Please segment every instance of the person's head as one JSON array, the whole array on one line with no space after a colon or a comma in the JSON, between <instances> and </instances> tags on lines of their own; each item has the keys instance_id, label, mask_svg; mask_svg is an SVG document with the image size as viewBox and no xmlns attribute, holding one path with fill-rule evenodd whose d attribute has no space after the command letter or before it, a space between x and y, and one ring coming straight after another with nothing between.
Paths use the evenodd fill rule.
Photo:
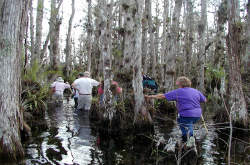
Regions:
<instances>
[{"instance_id":1,"label":"person's head","mask_svg":"<svg viewBox=\"0 0 250 165\"><path fill-rule=\"evenodd\" d=\"M90 77L90 72L86 71L84 73L84 77Z\"/></svg>"},{"instance_id":2,"label":"person's head","mask_svg":"<svg viewBox=\"0 0 250 165\"><path fill-rule=\"evenodd\" d=\"M176 85L180 88L191 87L191 81L189 80L190 79L184 76L180 76L182 77L178 77L176 81Z\"/></svg>"},{"instance_id":3,"label":"person's head","mask_svg":"<svg viewBox=\"0 0 250 165\"><path fill-rule=\"evenodd\" d=\"M85 76L84 75L81 71L78 75L78 78Z\"/></svg>"},{"instance_id":4,"label":"person's head","mask_svg":"<svg viewBox=\"0 0 250 165\"><path fill-rule=\"evenodd\" d=\"M62 77L58 77L56 81L59 82L64 82L63 78Z\"/></svg>"}]
</instances>

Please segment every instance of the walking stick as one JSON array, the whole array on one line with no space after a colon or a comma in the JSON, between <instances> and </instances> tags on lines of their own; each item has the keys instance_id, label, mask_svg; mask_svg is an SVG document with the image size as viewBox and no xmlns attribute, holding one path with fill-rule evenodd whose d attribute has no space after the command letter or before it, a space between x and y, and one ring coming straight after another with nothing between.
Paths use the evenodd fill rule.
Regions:
<instances>
[{"instance_id":1,"label":"walking stick","mask_svg":"<svg viewBox=\"0 0 250 165\"><path fill-rule=\"evenodd\" d=\"M205 129L208 135L208 130L204 119L202 114L201 117L201 118Z\"/></svg>"}]
</instances>

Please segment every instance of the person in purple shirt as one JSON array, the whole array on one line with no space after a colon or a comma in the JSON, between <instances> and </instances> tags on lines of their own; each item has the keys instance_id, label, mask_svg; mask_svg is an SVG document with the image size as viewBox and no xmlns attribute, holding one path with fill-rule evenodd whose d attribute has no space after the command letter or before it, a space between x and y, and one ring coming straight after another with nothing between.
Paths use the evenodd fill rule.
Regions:
<instances>
[{"instance_id":1,"label":"person in purple shirt","mask_svg":"<svg viewBox=\"0 0 250 165\"><path fill-rule=\"evenodd\" d=\"M187 142L188 137L193 137L193 124L194 124L200 119L202 111L200 104L202 102L206 102L206 97L199 91L193 88L191 88L191 81L186 77L180 77L176 79L176 84L178 87L178 89L176 89L164 94L150 95L146 95L145 98L167 99L169 101L176 101L176 104L178 112L178 117L177 121L180 127L182 134L182 141L183 143Z\"/></svg>"}]
</instances>

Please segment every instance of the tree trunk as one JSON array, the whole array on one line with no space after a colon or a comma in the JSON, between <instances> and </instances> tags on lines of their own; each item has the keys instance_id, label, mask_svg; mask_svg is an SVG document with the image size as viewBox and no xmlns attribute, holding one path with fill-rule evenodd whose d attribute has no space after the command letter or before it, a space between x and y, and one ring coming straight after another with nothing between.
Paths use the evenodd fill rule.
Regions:
<instances>
[{"instance_id":1,"label":"tree trunk","mask_svg":"<svg viewBox=\"0 0 250 165\"><path fill-rule=\"evenodd\" d=\"M135 12L133 16L133 22L134 42L130 43L133 47L133 51L134 55L133 59L134 63L133 68L133 87L134 93L135 107L134 112L135 114L134 119L134 123L136 123L140 120L140 116L144 116L148 121L153 122L149 113L146 109L144 105L144 99L142 83L142 72L141 68L142 64L141 57L141 25L142 15L143 9L142 11L143 5L143 0L136 0L134 1L133 10L131 11L135 11Z\"/></svg>"},{"instance_id":2,"label":"tree trunk","mask_svg":"<svg viewBox=\"0 0 250 165\"><path fill-rule=\"evenodd\" d=\"M60 7L56 8L56 0L51 0L51 9L50 26L50 44L49 48L50 54L50 65L51 69L56 70L58 70L58 64L60 59L59 58L59 36L60 30L61 18L59 18L58 13L59 8ZM62 2L62 0L61 0L58 6L60 6Z\"/></svg>"},{"instance_id":3,"label":"tree trunk","mask_svg":"<svg viewBox=\"0 0 250 165\"><path fill-rule=\"evenodd\" d=\"M164 72L165 72L164 70L166 63L165 58L166 60L167 50L167 42L166 44L167 38L167 28L169 20L168 16L169 10L169 0L164 0L164 4L163 19L163 26L162 28L163 30L161 38L162 38L161 43L161 51L160 55L161 59L161 77L160 82L161 86L164 86L164 78L165 80L164 75L165 75Z\"/></svg>"},{"instance_id":4,"label":"tree trunk","mask_svg":"<svg viewBox=\"0 0 250 165\"><path fill-rule=\"evenodd\" d=\"M71 39L72 41L71 34L72 28L72 24L75 12L75 0L72 0L72 13L69 20L69 24L67 36L66 41L66 51L65 49L66 53L66 77L68 78L70 74L72 63L72 56L71 52L72 48L72 44Z\"/></svg>"},{"instance_id":5,"label":"tree trunk","mask_svg":"<svg viewBox=\"0 0 250 165\"><path fill-rule=\"evenodd\" d=\"M143 14L142 25L142 61L143 71L146 75L148 68L148 64L147 66L148 60L147 62L148 54L148 39L147 35L148 23L148 11L145 7ZM147 5L148 0L145 0L145 6Z\"/></svg>"},{"instance_id":6,"label":"tree trunk","mask_svg":"<svg viewBox=\"0 0 250 165\"><path fill-rule=\"evenodd\" d=\"M50 37L50 33L48 33L45 41L43 45L43 47L41 51L40 52L40 58L42 64L43 62L43 60L45 56L45 54L47 50L48 45Z\"/></svg>"},{"instance_id":7,"label":"tree trunk","mask_svg":"<svg viewBox=\"0 0 250 165\"><path fill-rule=\"evenodd\" d=\"M154 45L155 49L155 65L154 63L155 67L154 66L155 70L155 72L153 69L153 73L152 78L153 76L158 83L160 79L160 75L158 74L156 74L156 72L159 73L160 69L159 70L160 66L159 68L160 63L159 50L159 39L160 27L159 12L159 5L158 0L157 0L156 7L156 16L154 20L155 20L155 37L154 35L155 39Z\"/></svg>"},{"instance_id":8,"label":"tree trunk","mask_svg":"<svg viewBox=\"0 0 250 165\"><path fill-rule=\"evenodd\" d=\"M88 16L87 31L87 46L88 60L87 69L90 73L91 67L91 63L92 59L91 61L92 56L91 58L92 48L92 0L87 0L88 2Z\"/></svg>"},{"instance_id":9,"label":"tree trunk","mask_svg":"<svg viewBox=\"0 0 250 165\"><path fill-rule=\"evenodd\" d=\"M37 3L37 7L36 24L36 38L34 48L34 53L35 59L36 59L39 64L40 62L41 49L42 35L42 31L43 25L42 27L43 17L44 1L45 0L38 0Z\"/></svg>"},{"instance_id":10,"label":"tree trunk","mask_svg":"<svg viewBox=\"0 0 250 165\"><path fill-rule=\"evenodd\" d=\"M245 59L244 63L246 64L246 68L248 68L247 73L250 73L250 0L248 0L247 9L247 16L246 31L246 52L245 56L244 60Z\"/></svg>"},{"instance_id":11,"label":"tree trunk","mask_svg":"<svg viewBox=\"0 0 250 165\"><path fill-rule=\"evenodd\" d=\"M150 71L153 77L155 77L156 72L155 71L156 62L155 49L154 31L155 31L153 26L152 13L152 0L147 0L149 1L145 1L148 3L145 3L145 10L147 10L148 22L148 31L149 35L150 49L149 56L150 54L150 58L151 64L150 62L151 69Z\"/></svg>"},{"instance_id":12,"label":"tree trunk","mask_svg":"<svg viewBox=\"0 0 250 165\"><path fill-rule=\"evenodd\" d=\"M217 68L222 67L224 66L225 58L225 48L224 46L225 40L222 39L225 38L224 34L225 28L224 26L227 20L227 3L226 5L227 0L223 0L219 7L217 14L217 29L215 41L215 49L213 61L213 65L217 67Z\"/></svg>"},{"instance_id":13,"label":"tree trunk","mask_svg":"<svg viewBox=\"0 0 250 165\"><path fill-rule=\"evenodd\" d=\"M21 142L19 129L23 129L23 115L19 108L20 100L20 59L22 51L23 42L23 38L29 3L29 1L15 0L5 0L0 2L0 72L1 70L0 82L1 86L0 91L0 143L0 159L5 159L16 160L16 159L24 156L24 153Z\"/></svg>"},{"instance_id":14,"label":"tree trunk","mask_svg":"<svg viewBox=\"0 0 250 165\"><path fill-rule=\"evenodd\" d=\"M26 74L28 63L29 58L28 55L29 44L28 43L28 35L29 37L28 33L29 25L29 21L27 18L25 26L25 31L24 46L24 57L23 70L25 74Z\"/></svg>"},{"instance_id":15,"label":"tree trunk","mask_svg":"<svg viewBox=\"0 0 250 165\"><path fill-rule=\"evenodd\" d=\"M169 54L166 58L166 67L165 84L165 88L167 91L172 90L174 86L174 82L176 71L176 56L178 52L178 43L179 37L178 39L179 31L179 21L182 5L182 0L175 0L175 4L173 16L172 21L172 25L170 31L170 48Z\"/></svg>"},{"instance_id":16,"label":"tree trunk","mask_svg":"<svg viewBox=\"0 0 250 165\"><path fill-rule=\"evenodd\" d=\"M206 42L205 44L205 30L207 26L207 4L206 0L201 0L201 15L200 20L198 26L199 41L200 41L199 45L198 60L199 65L197 65L201 68L198 70L200 70L198 78L199 82L199 90L205 92L204 81L204 74L205 58L206 54L205 49Z\"/></svg>"},{"instance_id":17,"label":"tree trunk","mask_svg":"<svg viewBox=\"0 0 250 165\"><path fill-rule=\"evenodd\" d=\"M185 22L186 26L185 37L185 43L184 52L186 59L185 57L184 72L185 75L189 75L189 74L191 70L191 60L193 52L193 48L194 36L193 31L194 33L194 17L193 8L193 4L192 0L187 0L186 3L186 7L187 13L185 18L186 18Z\"/></svg>"},{"instance_id":18,"label":"tree trunk","mask_svg":"<svg viewBox=\"0 0 250 165\"><path fill-rule=\"evenodd\" d=\"M34 1L30 1L30 10L29 8L30 15L29 13L30 19L30 41L31 45L30 45L31 61L31 67L34 63L36 58L34 55L34 29L33 14L33 4L32 2Z\"/></svg>"},{"instance_id":19,"label":"tree trunk","mask_svg":"<svg viewBox=\"0 0 250 165\"><path fill-rule=\"evenodd\" d=\"M130 6L134 3L133 0L123 0L123 4L122 4L124 12L124 49L123 56L124 54L123 60L123 64L124 68L126 71L131 70L131 66L133 65L133 60L132 50L132 46L131 42L133 41L134 34L133 29L133 25L132 10Z\"/></svg>"},{"instance_id":20,"label":"tree trunk","mask_svg":"<svg viewBox=\"0 0 250 165\"><path fill-rule=\"evenodd\" d=\"M101 3L101 20L100 24L101 36L101 52L103 60L103 66L104 86L104 107L105 111L104 114L104 118L106 118L110 120L113 118L115 110L113 101L112 97L112 93L110 89L111 83L111 77L112 73L111 64L112 61L111 56L111 48L109 42L110 39L111 41L111 36L110 32L111 24L112 21L108 19L110 19L112 12L113 5L112 1L111 3L107 5L107 1L105 0L99 3Z\"/></svg>"},{"instance_id":21,"label":"tree trunk","mask_svg":"<svg viewBox=\"0 0 250 165\"><path fill-rule=\"evenodd\" d=\"M228 22L228 28L227 45L228 49L229 71L229 86L228 90L229 102L229 106L231 107L231 111L232 117L233 122L241 124L245 126L247 126L248 116L246 105L246 103L243 92L242 87L241 70L240 72L241 62L240 57L242 54L241 42L242 28L240 24L239 23L239 17L237 14L238 4L237 0L229 0L228 3L228 12L229 17Z\"/></svg>"},{"instance_id":22,"label":"tree trunk","mask_svg":"<svg viewBox=\"0 0 250 165\"><path fill-rule=\"evenodd\" d=\"M100 4L101 0L98 0L98 3L96 7L96 15L95 19L94 23L95 21L95 25L94 28L95 26L94 38L95 38L93 42L94 47L93 45L93 51L94 57L92 58L93 62L92 67L93 68L92 71L93 74L97 75L97 77L99 77L101 76L103 72L102 65L103 65L101 61L102 61L100 55L100 24L99 26L100 22L100 17L101 19L100 12L100 7L101 9Z\"/></svg>"}]
</instances>

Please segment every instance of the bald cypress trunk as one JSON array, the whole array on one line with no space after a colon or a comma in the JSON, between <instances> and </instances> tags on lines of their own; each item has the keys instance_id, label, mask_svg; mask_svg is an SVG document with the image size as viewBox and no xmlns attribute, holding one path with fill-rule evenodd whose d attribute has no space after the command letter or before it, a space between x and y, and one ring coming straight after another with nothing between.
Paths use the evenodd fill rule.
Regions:
<instances>
[{"instance_id":1,"label":"bald cypress trunk","mask_svg":"<svg viewBox=\"0 0 250 165\"><path fill-rule=\"evenodd\" d=\"M148 11L145 7L144 9L142 23L142 60L143 72L146 74L148 70L148 59L147 61L148 55L148 38L147 36L148 32L147 34L148 24ZM145 5L146 7L148 0L143 0L145 1Z\"/></svg>"},{"instance_id":2,"label":"bald cypress trunk","mask_svg":"<svg viewBox=\"0 0 250 165\"><path fill-rule=\"evenodd\" d=\"M166 65L165 86L166 90L168 91L174 88L174 84L176 72L176 56L178 52L178 45L179 37L178 39L179 29L179 21L182 5L183 1L181 0L175 0L175 5L173 14L172 23L170 31L170 48L169 54L166 58Z\"/></svg>"},{"instance_id":3,"label":"bald cypress trunk","mask_svg":"<svg viewBox=\"0 0 250 165\"><path fill-rule=\"evenodd\" d=\"M133 63L132 59L133 59L132 51L132 49L133 51L131 42L133 41L134 34L133 29L133 25L132 10L131 5L133 5L133 0L123 0L123 4L122 5L124 13L124 42L123 59L123 65L125 70L131 70L132 63Z\"/></svg>"},{"instance_id":4,"label":"bald cypress trunk","mask_svg":"<svg viewBox=\"0 0 250 165\"><path fill-rule=\"evenodd\" d=\"M160 83L163 88L164 84L165 76L164 72L166 63L167 49L167 30L169 29L167 29L169 22L170 22L168 16L169 18L169 0L164 0L164 4L163 17L163 24L162 28L163 30L161 38L161 50L160 54L161 62L161 68L160 66L161 72L161 76Z\"/></svg>"},{"instance_id":5,"label":"bald cypress trunk","mask_svg":"<svg viewBox=\"0 0 250 165\"><path fill-rule=\"evenodd\" d=\"M185 23L186 27L185 36L185 46L184 50L185 60L185 65L184 74L187 75L190 73L191 69L191 60L193 52L194 33L194 17L193 8L193 4L192 0L187 0L186 2L185 0L187 13L185 19L186 17Z\"/></svg>"},{"instance_id":6,"label":"bald cypress trunk","mask_svg":"<svg viewBox=\"0 0 250 165\"><path fill-rule=\"evenodd\" d=\"M201 15L200 20L198 26L199 42L200 40L198 56L199 69L199 71L200 69L198 78L199 82L199 88L202 92L203 91L205 90L204 83L204 76L205 58L206 54L205 49L206 44L205 41L205 35L207 24L207 4L206 0L201 0Z\"/></svg>"},{"instance_id":7,"label":"bald cypress trunk","mask_svg":"<svg viewBox=\"0 0 250 165\"><path fill-rule=\"evenodd\" d=\"M23 42L23 38L29 3L29 0L5 0L0 2L0 72L1 70L0 81L1 86L0 89L0 160L5 159L16 160L16 158L23 157L24 153L21 142L19 129L23 129L23 115L19 108L20 100L20 59L22 51Z\"/></svg>"},{"instance_id":8,"label":"bald cypress trunk","mask_svg":"<svg viewBox=\"0 0 250 165\"><path fill-rule=\"evenodd\" d=\"M44 1L45 0L38 0L37 3L37 7L36 24L36 37L34 47L34 55L38 63L40 63L41 59L41 47L42 37L42 33L43 25L42 27L43 17Z\"/></svg>"},{"instance_id":9,"label":"bald cypress trunk","mask_svg":"<svg viewBox=\"0 0 250 165\"><path fill-rule=\"evenodd\" d=\"M133 49L134 55L133 59L134 63L133 68L133 85L134 95L135 105L134 112L135 114L134 119L134 123L136 123L140 121L140 116L144 116L147 122L148 121L153 122L149 113L146 109L144 105L144 99L142 83L142 72L141 68L142 64L141 57L141 25L142 15L143 9L142 11L143 5L143 0L135 0L133 5L132 6L133 10L131 11L136 11L133 16L133 22L134 42L132 42Z\"/></svg>"},{"instance_id":10,"label":"bald cypress trunk","mask_svg":"<svg viewBox=\"0 0 250 165\"><path fill-rule=\"evenodd\" d=\"M65 49L66 53L66 76L69 77L72 66L72 44L71 39L72 41L71 34L72 28L72 24L75 12L75 0L72 0L72 13L70 17L69 22L68 31L66 41L66 51Z\"/></svg>"},{"instance_id":11,"label":"bald cypress trunk","mask_svg":"<svg viewBox=\"0 0 250 165\"><path fill-rule=\"evenodd\" d=\"M34 54L34 23L33 19L34 21L33 16L33 8L32 4L33 5L32 1L30 1L30 7L29 11L30 15L29 13L30 19L30 45L31 61L31 65L35 64L34 63L36 58Z\"/></svg>"},{"instance_id":12,"label":"bald cypress trunk","mask_svg":"<svg viewBox=\"0 0 250 165\"><path fill-rule=\"evenodd\" d=\"M87 30L87 48L88 60L87 69L89 72L91 68L92 56L91 58L92 50L92 0L87 0L88 4L88 15Z\"/></svg>"},{"instance_id":13,"label":"bald cypress trunk","mask_svg":"<svg viewBox=\"0 0 250 165\"><path fill-rule=\"evenodd\" d=\"M148 0L146 4L145 2L145 10L149 10L147 11L148 15L147 14L148 18L148 25L149 41L150 44L149 53L150 64L151 68L150 72L154 78L155 74L156 60L155 51L155 38L154 33L155 31L153 23L152 14L152 0Z\"/></svg>"},{"instance_id":14,"label":"bald cypress trunk","mask_svg":"<svg viewBox=\"0 0 250 165\"><path fill-rule=\"evenodd\" d=\"M112 120L115 111L112 93L110 89L111 83L112 70L111 69L112 60L111 51L111 44L108 43L111 39L111 25L112 21L110 19L112 14L113 2L111 1L112 2L108 5L106 0L101 0L100 3L101 8L100 12L101 16L99 27L101 32L101 37L100 35L101 41L101 53L103 64L104 87L104 105L103 103L104 109L104 118L106 118L110 120Z\"/></svg>"},{"instance_id":15,"label":"bald cypress trunk","mask_svg":"<svg viewBox=\"0 0 250 165\"><path fill-rule=\"evenodd\" d=\"M246 63L246 68L248 68L247 72L249 73L250 71L250 66L249 68L250 64L250 0L248 0L247 9L247 15L246 30L246 51L244 61L245 65Z\"/></svg>"},{"instance_id":16,"label":"bald cypress trunk","mask_svg":"<svg viewBox=\"0 0 250 165\"><path fill-rule=\"evenodd\" d=\"M50 43L49 47L50 55L50 67L54 70L58 70L59 60L60 60L59 53L59 41L60 35L59 37L60 32L61 18L59 18L58 13L59 8L62 3L62 0L59 3L57 8L56 5L56 0L51 0L51 7L50 24L50 30L49 28L50 34Z\"/></svg>"},{"instance_id":17,"label":"bald cypress trunk","mask_svg":"<svg viewBox=\"0 0 250 165\"><path fill-rule=\"evenodd\" d=\"M228 23L228 27L227 44L228 50L227 55L228 53L229 67L229 86L228 91L229 101L229 105L231 110L232 118L233 122L241 124L245 126L247 126L248 116L247 108L246 107L246 103L243 92L242 88L241 69L240 71L241 65L241 60L242 52L241 43L242 27L240 27L241 25L237 22L241 21L239 19L239 15L237 15L237 11L239 7L238 4L237 0L229 0L228 3L228 16L229 14Z\"/></svg>"}]
</instances>

